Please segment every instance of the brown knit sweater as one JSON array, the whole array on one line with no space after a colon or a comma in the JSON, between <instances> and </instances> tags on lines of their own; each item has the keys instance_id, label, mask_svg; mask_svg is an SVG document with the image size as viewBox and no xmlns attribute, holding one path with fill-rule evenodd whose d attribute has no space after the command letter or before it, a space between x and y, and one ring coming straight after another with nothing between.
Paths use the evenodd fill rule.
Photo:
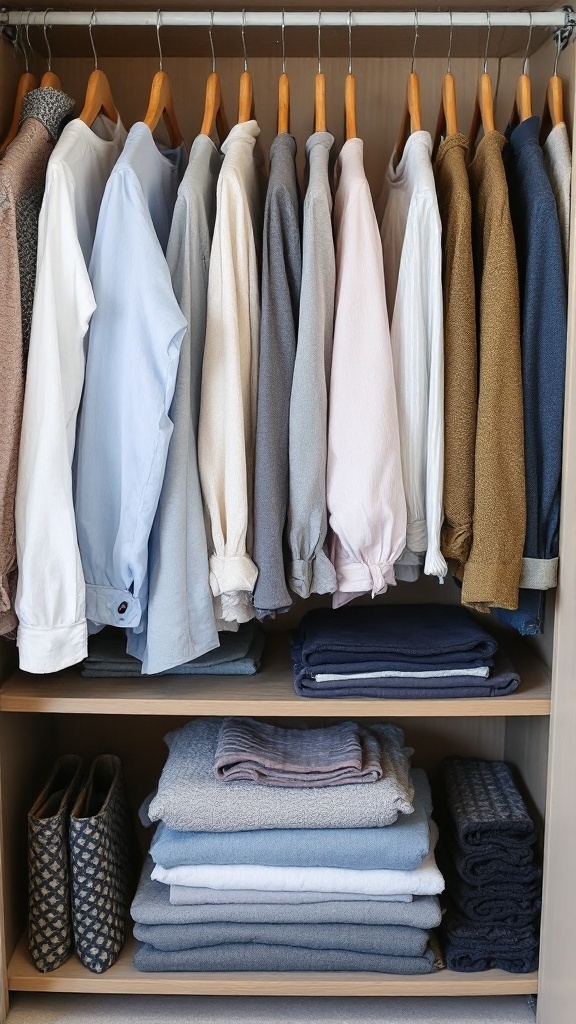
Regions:
<instances>
[{"instance_id":1,"label":"brown knit sweater","mask_svg":"<svg viewBox=\"0 0 576 1024\"><path fill-rule=\"evenodd\" d=\"M479 335L479 380L475 464L475 483L472 549L464 571L462 602L484 612L493 607L516 609L525 533L526 508L525 497L522 387L520 352L520 325L517 262L502 152L506 143L503 135L494 130L481 140L469 169L473 216L474 249Z\"/></svg>"},{"instance_id":2,"label":"brown knit sweater","mask_svg":"<svg viewBox=\"0 0 576 1024\"><path fill-rule=\"evenodd\" d=\"M444 305L444 460L444 521L441 537L441 549L452 573L461 579L471 548L474 499L474 466L477 405L477 351L471 203L467 168L468 138L459 133L445 139L439 147L435 163L435 177L442 228L443 295Z\"/></svg>"}]
</instances>

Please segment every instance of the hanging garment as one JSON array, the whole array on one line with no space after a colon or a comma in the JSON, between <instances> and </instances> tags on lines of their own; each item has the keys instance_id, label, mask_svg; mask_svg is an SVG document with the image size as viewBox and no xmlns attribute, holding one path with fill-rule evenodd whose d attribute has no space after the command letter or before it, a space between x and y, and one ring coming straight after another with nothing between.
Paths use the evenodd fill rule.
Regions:
<instances>
[{"instance_id":1,"label":"hanging garment","mask_svg":"<svg viewBox=\"0 0 576 1024\"><path fill-rule=\"evenodd\" d=\"M307 598L313 593L333 593L336 589L336 577L333 567L323 550L327 529L326 486L327 442L327 398L332 352L335 282L335 258L331 219L332 203L329 174L330 152L335 139L327 132L317 132L310 137L306 146L308 182L303 210L302 277L297 345L290 405L289 436L289 498L287 522L287 539L290 559L289 588L300 597Z\"/></svg>"},{"instance_id":2,"label":"hanging garment","mask_svg":"<svg viewBox=\"0 0 576 1024\"><path fill-rule=\"evenodd\" d=\"M261 327L260 332L258 401L256 435L254 498L254 559L259 573L254 593L254 605L259 617L287 610L292 602L286 583L283 546L288 498L288 441L290 402L295 357L302 268L299 201L295 163L296 143L292 136L282 132L273 142L270 154L270 173L264 218Z\"/></svg>"},{"instance_id":3,"label":"hanging garment","mask_svg":"<svg viewBox=\"0 0 576 1024\"><path fill-rule=\"evenodd\" d=\"M16 592L16 565L15 503L18 459L26 366L36 271L38 221L44 190L47 163L57 139L62 120L73 111L73 101L65 93L48 88L31 90L24 98L19 132L0 163L0 258L2 269L0 280L0 627L0 636L13 632L18 624L14 604Z\"/></svg>"},{"instance_id":4,"label":"hanging garment","mask_svg":"<svg viewBox=\"0 0 576 1024\"><path fill-rule=\"evenodd\" d=\"M148 543L162 485L172 424L168 414L174 391L180 347L187 326L174 295L165 253L178 188L184 169L185 148L159 149L149 128L141 121L132 127L122 154L111 175L102 202L89 272L97 305L90 331L84 393L79 421L75 494L78 539L86 583L86 617L91 623L139 628L148 593Z\"/></svg>"},{"instance_id":5,"label":"hanging garment","mask_svg":"<svg viewBox=\"0 0 576 1024\"><path fill-rule=\"evenodd\" d=\"M217 620L221 623L237 624L253 617L252 594L258 572L250 556L252 532L254 451L256 419L260 309L257 241L261 236L260 192L254 149L260 130L254 119L233 127L222 147L225 156L217 187L217 211L209 273L206 334L202 378L198 446L200 476L209 530L210 580Z\"/></svg>"},{"instance_id":6,"label":"hanging garment","mask_svg":"<svg viewBox=\"0 0 576 1024\"><path fill-rule=\"evenodd\" d=\"M555 200L539 142L540 118L531 116L510 132L506 161L512 218L518 261L521 321L522 376L524 398L524 448L526 491L526 532L517 613L501 615L502 620L524 634L533 635L541 633L545 599L526 592L544 591L556 586L558 557L567 322L566 295L562 242Z\"/></svg>"},{"instance_id":7,"label":"hanging garment","mask_svg":"<svg viewBox=\"0 0 576 1024\"><path fill-rule=\"evenodd\" d=\"M149 545L149 595L144 631L128 634L128 651L142 660L144 673L163 672L201 656L219 645L209 580L207 543L199 479L196 441L200 403L200 392L206 321L206 308L210 251L216 212L216 186L223 158L208 136L199 135L192 146L188 166L178 192L167 249L167 260L176 297L188 325L181 347L176 384L170 415L174 425L169 445L163 484Z\"/></svg>"},{"instance_id":8,"label":"hanging garment","mask_svg":"<svg viewBox=\"0 0 576 1024\"><path fill-rule=\"evenodd\" d=\"M429 132L417 131L408 138L400 162L393 155L387 172L381 200L384 211L381 228L388 311L391 318L391 338L399 420L403 478L408 517L406 547L395 567L396 578L406 580L418 579L422 563L425 573L443 579L447 569L440 547L440 535L443 517L442 502L444 466L444 382L441 226L431 161L432 141Z\"/></svg>"},{"instance_id":9,"label":"hanging garment","mask_svg":"<svg viewBox=\"0 0 576 1024\"><path fill-rule=\"evenodd\" d=\"M38 225L38 260L20 446L16 503L16 528L19 575L16 604L19 621L18 641L21 670L41 673L58 671L85 658L87 651L84 580L78 545L72 495L72 463L75 447L77 414L84 382L85 356L84 340L96 304L87 268L90 260L100 204L108 178L127 136L121 123L99 116L91 129L77 118L66 126L48 162L45 193Z\"/></svg>"},{"instance_id":10,"label":"hanging garment","mask_svg":"<svg viewBox=\"0 0 576 1024\"><path fill-rule=\"evenodd\" d=\"M494 130L481 139L469 168L470 188L472 199L479 353L478 409L474 468L475 472L473 535L471 551L463 576L462 602L483 612L497 606L512 608L517 606L521 559L525 530L525 502L518 282L515 245L509 209L508 192L502 157L505 138Z\"/></svg>"},{"instance_id":11,"label":"hanging garment","mask_svg":"<svg viewBox=\"0 0 576 1024\"><path fill-rule=\"evenodd\" d=\"M363 166L363 141L355 137L344 143L335 172L339 178L334 207L334 226L336 253L336 291L333 351L329 395L327 497L330 527L330 552L339 585L332 601L337 608L368 591L373 598L395 583L393 566L406 545L406 502L403 489L398 418L385 291L382 249L370 190Z\"/></svg>"},{"instance_id":12,"label":"hanging garment","mask_svg":"<svg viewBox=\"0 0 576 1024\"><path fill-rule=\"evenodd\" d=\"M543 145L544 158L546 169L553 191L556 202L563 249L565 276L568 280L569 260L570 209L572 159L566 124L562 122L552 128Z\"/></svg>"},{"instance_id":13,"label":"hanging garment","mask_svg":"<svg viewBox=\"0 0 576 1024\"><path fill-rule=\"evenodd\" d=\"M476 432L477 394L477 353L470 189L467 170L468 138L459 133L445 138L438 150L435 163L435 177L443 235L442 252L444 326L444 520L441 537L441 550L453 573L461 578L470 552L474 501L474 451Z\"/></svg>"}]
</instances>

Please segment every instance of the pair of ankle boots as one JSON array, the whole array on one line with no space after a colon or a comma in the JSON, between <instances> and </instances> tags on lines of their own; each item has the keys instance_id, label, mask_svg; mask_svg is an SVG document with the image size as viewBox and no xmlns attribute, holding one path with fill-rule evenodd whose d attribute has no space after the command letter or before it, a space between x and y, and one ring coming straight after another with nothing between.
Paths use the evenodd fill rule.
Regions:
<instances>
[{"instance_id":1,"label":"pair of ankle boots","mask_svg":"<svg viewBox=\"0 0 576 1024\"><path fill-rule=\"evenodd\" d=\"M116 960L124 944L126 922L133 883L134 840L120 760L111 754L95 757L86 777L81 757L68 754L57 761L47 782L28 815L29 885L29 949L32 962L38 971L50 972L66 962L74 947L83 966L96 973L105 972Z\"/></svg>"}]
</instances>

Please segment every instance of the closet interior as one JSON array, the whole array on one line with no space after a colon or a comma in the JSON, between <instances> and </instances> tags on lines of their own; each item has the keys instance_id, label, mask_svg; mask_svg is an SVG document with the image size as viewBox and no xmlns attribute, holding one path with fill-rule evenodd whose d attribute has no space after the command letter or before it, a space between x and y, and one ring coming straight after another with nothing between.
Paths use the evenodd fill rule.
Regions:
<instances>
[{"instance_id":1,"label":"closet interior","mask_svg":"<svg viewBox=\"0 0 576 1024\"><path fill-rule=\"evenodd\" d=\"M367 995L538 995L538 1024L572 1024L574 1017L573 923L576 918L576 830L574 823L576 704L576 366L574 358L576 310L576 233L571 231L559 586L549 593L543 636L525 640L505 634L523 682L516 692L506 697L456 700L301 699L293 691L288 635L309 607L329 605L329 599L296 600L290 612L264 624L269 636L261 672L250 679L155 677L132 679L84 679L76 668L46 678L18 671L15 645L1 642L0 736L1 834L0 1022L7 1019L11 991L168 994ZM524 797L542 832L544 871L540 966L537 972L516 975L497 970L465 975L446 970L420 977L351 973L141 974L132 966L133 944L129 939L117 963L101 977L89 972L73 957L54 973L39 974L29 961L25 934L27 909L26 815L57 755L75 751L87 759L106 751L122 758L133 815L157 781L165 758L164 735L195 716L243 715L286 723L306 719L326 722L347 719L398 723L416 752L414 763L434 776L439 762L451 753L508 761L522 781ZM486 56L487 27L480 23L452 26L450 65L457 93L459 127L467 132L485 59L494 85L496 128L505 129L528 44L533 113L542 114L547 86L555 64L553 28L533 23L497 24L504 7L495 4ZM363 140L366 172L375 200L397 138L416 36L412 24L373 27L356 25L352 15L352 63L356 92L356 134ZM145 26L136 24L100 24L97 11L91 28L100 68L107 73L116 106L126 127L144 118L153 77L159 69L155 11ZM188 147L203 124L206 80L213 68L208 27L211 16L207 12L198 26L161 24L162 65L170 80L178 124ZM290 131L297 140L297 171L303 177L305 144L313 126L318 37L316 25L292 26L285 17L285 68L290 84ZM270 26L256 26L247 18L244 36L255 110L266 155L277 130L278 81L283 69L280 13ZM345 138L345 81L350 65L346 6L334 3L341 16L337 27L324 15L320 41L320 62L326 89L326 122L339 150ZM426 26L421 8L413 63L420 79L422 124L434 137L449 48L450 25ZM94 63L86 18L81 25L55 24L48 29L52 69L80 111ZM240 75L245 69L240 25L219 25L216 13L213 31L215 61L229 124L235 123ZM20 15L15 13L0 43L0 137L7 135L24 62L11 45ZM449 576L441 587L435 578L421 578L416 584L400 583L379 601L391 603L460 602L459 591ZM571 39L559 57L557 70L564 86L564 114L571 140L576 84L575 50ZM46 70L45 38L39 13L29 24L30 71L40 78ZM462 1L454 11L474 11L475 5ZM74 3L87 16L91 6ZM401 2L395 6L405 14L411 9ZM0 16L5 28L10 5ZM512 0L505 10L524 7ZM286 16L300 5L286 4ZM143 855L147 837L140 834Z\"/></svg>"}]
</instances>

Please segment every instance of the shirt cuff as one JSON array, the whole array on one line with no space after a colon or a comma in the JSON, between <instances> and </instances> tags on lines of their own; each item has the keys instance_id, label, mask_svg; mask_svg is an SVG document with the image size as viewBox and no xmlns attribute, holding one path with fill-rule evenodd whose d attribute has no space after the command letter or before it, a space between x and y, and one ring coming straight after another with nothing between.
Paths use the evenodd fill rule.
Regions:
<instances>
[{"instance_id":1,"label":"shirt cuff","mask_svg":"<svg viewBox=\"0 0 576 1024\"><path fill-rule=\"evenodd\" d=\"M209 564L210 568L210 584L212 593L215 598L225 594L232 594L238 592L245 592L251 595L255 587L258 571L255 565L248 555L230 556L221 556L213 554L210 558Z\"/></svg>"},{"instance_id":2,"label":"shirt cuff","mask_svg":"<svg viewBox=\"0 0 576 1024\"><path fill-rule=\"evenodd\" d=\"M310 559L293 559L289 569L288 584L293 593L302 598L308 598L312 594L333 594L337 588L337 582L335 569L323 550L319 549Z\"/></svg>"},{"instance_id":3,"label":"shirt cuff","mask_svg":"<svg viewBox=\"0 0 576 1024\"><path fill-rule=\"evenodd\" d=\"M337 560L335 565L338 583L338 592L342 594L350 593L355 595L370 593L373 598L387 591L388 587L395 584L394 566L389 563L341 562Z\"/></svg>"},{"instance_id":4,"label":"shirt cuff","mask_svg":"<svg viewBox=\"0 0 576 1024\"><path fill-rule=\"evenodd\" d=\"M17 642L19 651L19 662L21 670L35 674L54 673L81 662L87 655L87 624L85 619L71 624L46 628L25 625L20 623L18 630Z\"/></svg>"},{"instance_id":5,"label":"shirt cuff","mask_svg":"<svg viewBox=\"0 0 576 1024\"><path fill-rule=\"evenodd\" d=\"M86 616L90 621L98 624L129 628L133 628L139 625L141 618L141 608L140 601L127 590L95 585L86 583Z\"/></svg>"},{"instance_id":6,"label":"shirt cuff","mask_svg":"<svg viewBox=\"0 0 576 1024\"><path fill-rule=\"evenodd\" d=\"M558 567L558 557L547 559L528 558L524 557L522 561L522 567L519 588L544 591L553 588L557 586Z\"/></svg>"}]
</instances>

